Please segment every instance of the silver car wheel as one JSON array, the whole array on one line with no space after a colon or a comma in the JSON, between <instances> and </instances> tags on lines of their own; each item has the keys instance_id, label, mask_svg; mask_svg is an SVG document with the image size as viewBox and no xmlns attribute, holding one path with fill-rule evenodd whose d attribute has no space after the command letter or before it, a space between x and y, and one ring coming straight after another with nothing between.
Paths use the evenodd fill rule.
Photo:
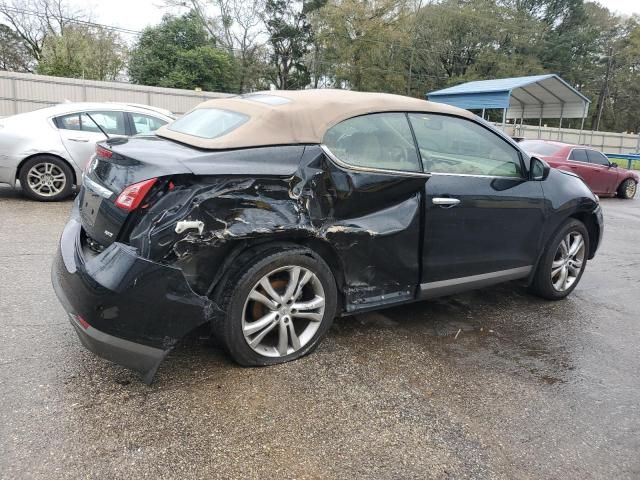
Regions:
<instances>
[{"instance_id":1,"label":"silver car wheel","mask_svg":"<svg viewBox=\"0 0 640 480\"><path fill-rule=\"evenodd\" d=\"M551 280L554 287L557 291L562 292L570 288L576 281L582 269L585 256L585 242L581 233L574 231L569 233L563 238L558 247L551 267Z\"/></svg>"},{"instance_id":2,"label":"silver car wheel","mask_svg":"<svg viewBox=\"0 0 640 480\"><path fill-rule=\"evenodd\" d=\"M242 329L245 340L251 349L261 355L269 357L284 357L302 348L310 342L320 327L324 317L325 295L321 282L315 274L306 268L298 266L287 266L276 269L265 275L254 285L244 304L242 320Z\"/></svg>"},{"instance_id":3,"label":"silver car wheel","mask_svg":"<svg viewBox=\"0 0 640 480\"><path fill-rule=\"evenodd\" d=\"M36 164L30 168L27 174L28 185L31 190L42 196L47 197L55 196L64 190L67 182L66 175L60 167L52 163L46 162Z\"/></svg>"}]
</instances>

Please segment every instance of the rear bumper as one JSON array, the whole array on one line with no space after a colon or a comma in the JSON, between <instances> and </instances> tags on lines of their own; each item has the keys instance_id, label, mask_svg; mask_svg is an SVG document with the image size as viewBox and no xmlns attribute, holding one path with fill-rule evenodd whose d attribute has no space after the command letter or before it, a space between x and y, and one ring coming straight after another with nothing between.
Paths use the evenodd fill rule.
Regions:
<instances>
[{"instance_id":1,"label":"rear bumper","mask_svg":"<svg viewBox=\"0 0 640 480\"><path fill-rule=\"evenodd\" d=\"M140 372L147 383L151 381L159 365L173 347L187 334L204 323L211 321L213 313L217 310L209 299L196 294L189 286L181 270L156 263L136 255L135 249L116 242L99 254L89 255L81 240L81 225L74 205L74 211L62 234L58 252L52 268L52 283L59 300L70 315L73 324L84 346L96 354L109 360Z\"/></svg>"},{"instance_id":2,"label":"rear bumper","mask_svg":"<svg viewBox=\"0 0 640 480\"><path fill-rule=\"evenodd\" d=\"M15 186L16 182L16 165L13 158L0 154L0 183Z\"/></svg>"},{"instance_id":3,"label":"rear bumper","mask_svg":"<svg viewBox=\"0 0 640 480\"><path fill-rule=\"evenodd\" d=\"M160 364L168 354L168 350L158 349L109 335L87 324L83 325L77 316L70 314L70 320L82 344L90 351L101 357L129 368L138 371L143 375L143 380L150 385Z\"/></svg>"}]
</instances>

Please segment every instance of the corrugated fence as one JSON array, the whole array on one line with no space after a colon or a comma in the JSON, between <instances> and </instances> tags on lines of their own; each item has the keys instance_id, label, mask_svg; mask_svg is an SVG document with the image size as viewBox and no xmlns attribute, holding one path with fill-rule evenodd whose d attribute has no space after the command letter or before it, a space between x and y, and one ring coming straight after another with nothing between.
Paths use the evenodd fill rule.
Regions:
<instances>
[{"instance_id":1,"label":"corrugated fence","mask_svg":"<svg viewBox=\"0 0 640 480\"><path fill-rule=\"evenodd\" d=\"M143 104L166 109L179 115L184 113L205 100L230 96L224 93L204 92L137 85L120 82L107 82L8 72L0 71L0 117L29 111L67 101L109 102L107 101Z\"/></svg>"},{"instance_id":2,"label":"corrugated fence","mask_svg":"<svg viewBox=\"0 0 640 480\"><path fill-rule=\"evenodd\" d=\"M640 134L628 133L620 133L596 131L546 127L542 127L526 125L507 125L504 131L510 135L521 137L528 139L537 139L552 140L567 143L584 145L593 147L606 153L629 154L640 153Z\"/></svg>"}]
</instances>

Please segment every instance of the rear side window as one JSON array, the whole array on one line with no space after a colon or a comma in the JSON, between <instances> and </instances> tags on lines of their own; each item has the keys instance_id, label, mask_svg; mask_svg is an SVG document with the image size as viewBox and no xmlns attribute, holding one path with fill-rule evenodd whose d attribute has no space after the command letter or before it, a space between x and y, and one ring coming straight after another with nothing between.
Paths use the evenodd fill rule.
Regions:
<instances>
[{"instance_id":1,"label":"rear side window","mask_svg":"<svg viewBox=\"0 0 640 480\"><path fill-rule=\"evenodd\" d=\"M133 122L134 130L134 134L139 134L150 133L155 131L168 122L155 117L138 113L131 113L131 117Z\"/></svg>"},{"instance_id":2,"label":"rear side window","mask_svg":"<svg viewBox=\"0 0 640 480\"><path fill-rule=\"evenodd\" d=\"M334 126L327 131L323 142L338 159L350 165L380 169L418 172L422 171L407 118L404 113L381 113L360 116L346 120Z\"/></svg>"},{"instance_id":3,"label":"rear side window","mask_svg":"<svg viewBox=\"0 0 640 480\"><path fill-rule=\"evenodd\" d=\"M587 154L588 158L591 163L605 166L609 166L611 164L610 163L607 157L601 153L596 151L591 150L587 150Z\"/></svg>"},{"instance_id":4,"label":"rear side window","mask_svg":"<svg viewBox=\"0 0 640 480\"><path fill-rule=\"evenodd\" d=\"M480 175L507 177L522 177L521 170L520 155L517 149L489 130L469 120L457 117L427 113L409 114L417 140L425 171L433 173Z\"/></svg>"},{"instance_id":5,"label":"rear side window","mask_svg":"<svg viewBox=\"0 0 640 480\"><path fill-rule=\"evenodd\" d=\"M211 108L203 108L194 110L170 124L169 129L176 132L203 138L211 139L220 137L231 132L247 121L249 117L243 114L231 111Z\"/></svg>"},{"instance_id":6,"label":"rear side window","mask_svg":"<svg viewBox=\"0 0 640 480\"><path fill-rule=\"evenodd\" d=\"M520 143L521 148L528 153L537 154L545 156L550 156L554 155L564 147L561 145L552 144L541 141L529 140L525 140Z\"/></svg>"},{"instance_id":7,"label":"rear side window","mask_svg":"<svg viewBox=\"0 0 640 480\"><path fill-rule=\"evenodd\" d=\"M572 160L587 163L589 162L586 151L583 149L573 149L569 156L569 160Z\"/></svg>"},{"instance_id":8,"label":"rear side window","mask_svg":"<svg viewBox=\"0 0 640 480\"><path fill-rule=\"evenodd\" d=\"M124 113L120 111L93 111L85 113L77 113L56 117L54 122L58 128L66 130L72 130L96 133L102 133L96 123L108 134L121 135L126 135L125 118Z\"/></svg>"}]
</instances>

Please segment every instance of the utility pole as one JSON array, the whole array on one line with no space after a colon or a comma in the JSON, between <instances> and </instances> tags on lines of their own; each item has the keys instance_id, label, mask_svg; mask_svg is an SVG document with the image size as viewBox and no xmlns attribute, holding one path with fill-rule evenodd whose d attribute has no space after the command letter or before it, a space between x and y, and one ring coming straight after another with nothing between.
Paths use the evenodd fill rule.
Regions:
<instances>
[{"instance_id":1,"label":"utility pole","mask_svg":"<svg viewBox=\"0 0 640 480\"><path fill-rule=\"evenodd\" d=\"M597 114L597 118L595 128L596 131L599 131L600 121L601 121L602 111L604 108L604 102L608 93L608 86L610 74L613 58L613 47L609 46L608 57L606 70L605 77L600 93L598 100Z\"/></svg>"},{"instance_id":2,"label":"utility pole","mask_svg":"<svg viewBox=\"0 0 640 480\"><path fill-rule=\"evenodd\" d=\"M407 83L407 96L411 96L411 91L412 69L414 60L415 48L415 44L417 40L417 27L419 14L422 6L423 0L419 0L416 12L415 18L412 35L412 45L410 57L408 76Z\"/></svg>"}]
</instances>

